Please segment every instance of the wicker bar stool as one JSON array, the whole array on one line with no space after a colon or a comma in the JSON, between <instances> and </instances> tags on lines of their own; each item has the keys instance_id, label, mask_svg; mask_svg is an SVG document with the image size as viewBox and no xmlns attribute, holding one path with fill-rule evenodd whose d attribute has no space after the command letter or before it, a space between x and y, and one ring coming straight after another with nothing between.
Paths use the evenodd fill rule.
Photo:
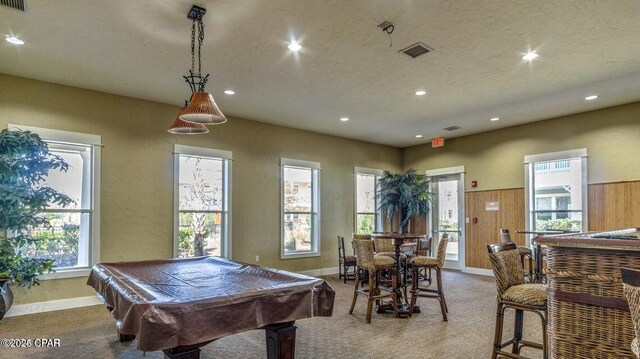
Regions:
<instances>
[{"instance_id":1,"label":"wicker bar stool","mask_svg":"<svg viewBox=\"0 0 640 359\"><path fill-rule=\"evenodd\" d=\"M636 337L630 344L631 350L636 356L638 358L640 358L640 286L640 271L626 268L621 268L621 272L624 294L628 301Z\"/></svg>"},{"instance_id":2,"label":"wicker bar stool","mask_svg":"<svg viewBox=\"0 0 640 359\"><path fill-rule=\"evenodd\" d=\"M354 240L371 240L371 235L369 234L361 234L353 233L352 235Z\"/></svg>"},{"instance_id":3,"label":"wicker bar stool","mask_svg":"<svg viewBox=\"0 0 640 359\"><path fill-rule=\"evenodd\" d=\"M396 318L398 316L396 299L397 277L395 270L395 260L386 256L382 256L374 257L373 245L373 241L363 240L355 240L351 243L355 249L356 255L356 264L357 266L354 293L352 303L349 314L353 314L354 309L358 295L362 295L367 297L367 307L366 322L371 323L372 308L374 301L379 301L384 298L391 298ZM391 271L392 288L387 288L378 285L380 281L380 274L384 271ZM359 289L360 278L362 272L367 272L370 279L367 289ZM383 291L388 293L382 293Z\"/></svg>"},{"instance_id":4,"label":"wicker bar stool","mask_svg":"<svg viewBox=\"0 0 640 359\"><path fill-rule=\"evenodd\" d=\"M543 350L543 358L548 358L547 339L547 326L548 320L546 286L542 284L525 284L524 278L521 274L523 271L519 253L514 242L488 245L489 258L494 274L498 293L494 345L491 359L496 359L498 355L509 358L520 359L525 358L519 354L522 347L531 347ZM543 344L523 340L523 327L524 311L532 312L539 316L542 324ZM509 307L515 310L514 336L506 342L502 342L504 314ZM503 347L512 346L511 353L503 351Z\"/></svg>"},{"instance_id":5,"label":"wicker bar stool","mask_svg":"<svg viewBox=\"0 0 640 359\"><path fill-rule=\"evenodd\" d=\"M517 249L521 258L521 262L523 269L525 266L525 258L529 257L528 258L528 266L529 264L528 274L530 279L533 279L533 256L531 248L524 246L517 246ZM509 230L504 228L500 230L500 237L501 243L506 243L513 242Z\"/></svg>"},{"instance_id":6,"label":"wicker bar stool","mask_svg":"<svg viewBox=\"0 0 640 359\"><path fill-rule=\"evenodd\" d=\"M340 236L337 236L338 247L339 255L339 279L344 278L344 282L346 285L347 280L355 279L355 271L356 263L355 250L353 255L346 255L345 250L344 237ZM350 270L353 266L353 270L351 273Z\"/></svg>"},{"instance_id":7,"label":"wicker bar stool","mask_svg":"<svg viewBox=\"0 0 640 359\"><path fill-rule=\"evenodd\" d=\"M438 246L437 257L417 256L411 259L412 275L414 279L412 282L411 295L411 299L409 311L409 316L411 316L418 297L435 298L439 300L443 318L444 321L448 321L447 316L448 310L443 289L441 269L444 265L446 254L446 250L448 242L448 233L443 233ZM418 273L420 268L423 268L428 271L432 269L436 269L436 277L437 287L436 289L420 287L419 282ZM428 284L431 284L430 279Z\"/></svg>"},{"instance_id":8,"label":"wicker bar stool","mask_svg":"<svg viewBox=\"0 0 640 359\"><path fill-rule=\"evenodd\" d=\"M377 238L373 238L375 254L377 256L386 256L395 259L395 246L390 238L379 238L375 237ZM400 260L404 263L406 260L406 256L404 253L400 253Z\"/></svg>"},{"instance_id":9,"label":"wicker bar stool","mask_svg":"<svg viewBox=\"0 0 640 359\"><path fill-rule=\"evenodd\" d=\"M429 235L422 238L419 238L416 244L416 250L415 255L411 256L407 256L408 263L409 271L412 275L412 281L413 279L413 271L411 265L411 260L416 256L431 256L432 248L432 239ZM429 285L432 285L431 269L423 267L418 267L418 280L423 280L428 281Z\"/></svg>"},{"instance_id":10,"label":"wicker bar stool","mask_svg":"<svg viewBox=\"0 0 640 359\"><path fill-rule=\"evenodd\" d=\"M374 246L374 253L375 257L385 256L394 259L395 263L395 247L391 238L373 238ZM406 284L407 272L407 257L405 253L400 253L399 256L401 267L403 271L403 285ZM405 296L406 294L406 287L405 289Z\"/></svg>"}]
</instances>

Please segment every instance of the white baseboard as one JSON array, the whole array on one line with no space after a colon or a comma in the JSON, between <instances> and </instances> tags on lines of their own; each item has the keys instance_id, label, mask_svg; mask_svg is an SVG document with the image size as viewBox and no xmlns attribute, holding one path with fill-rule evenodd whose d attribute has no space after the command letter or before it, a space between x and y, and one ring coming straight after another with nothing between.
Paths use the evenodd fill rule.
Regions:
<instances>
[{"instance_id":1,"label":"white baseboard","mask_svg":"<svg viewBox=\"0 0 640 359\"><path fill-rule=\"evenodd\" d=\"M97 296L88 296L86 297L81 297L58 300L17 305L13 305L5 315L5 317L10 317L59 310L102 304Z\"/></svg>"},{"instance_id":2,"label":"white baseboard","mask_svg":"<svg viewBox=\"0 0 640 359\"><path fill-rule=\"evenodd\" d=\"M494 276L493 271L488 269L478 268L469 267L465 267L462 271L462 272L467 273L481 275L490 276Z\"/></svg>"},{"instance_id":3,"label":"white baseboard","mask_svg":"<svg viewBox=\"0 0 640 359\"><path fill-rule=\"evenodd\" d=\"M333 267L329 268L324 268L306 271L297 272L304 275L313 276L317 277L318 276L334 275L339 273L339 267Z\"/></svg>"}]
</instances>

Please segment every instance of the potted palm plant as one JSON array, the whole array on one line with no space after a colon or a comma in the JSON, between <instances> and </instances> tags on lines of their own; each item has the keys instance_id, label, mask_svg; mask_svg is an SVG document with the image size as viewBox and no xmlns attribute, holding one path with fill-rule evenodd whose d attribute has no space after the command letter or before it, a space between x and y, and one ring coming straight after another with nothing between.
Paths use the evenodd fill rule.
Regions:
<instances>
[{"instance_id":1,"label":"potted palm plant","mask_svg":"<svg viewBox=\"0 0 640 359\"><path fill-rule=\"evenodd\" d=\"M407 233L409 225L410 219L415 216L421 216L426 215L429 211L429 203L431 199L431 194L429 190L429 181L426 175L417 174L415 169L410 169L405 172L396 174L385 171L379 180L378 185L379 189L377 194L378 198L379 208L386 216L391 223L396 215L399 220L399 228L402 233Z\"/></svg>"},{"instance_id":2,"label":"potted palm plant","mask_svg":"<svg viewBox=\"0 0 640 359\"><path fill-rule=\"evenodd\" d=\"M68 165L61 157L51 153L46 143L36 134L29 131L10 130L4 129L0 133L0 320L11 305L13 297L8 283L29 287L39 284L38 275L53 271L54 260L35 256L34 251L39 241L31 235L32 229L50 225L43 213L45 208L52 205L64 207L73 202L69 197L44 184L45 178L51 170L67 171Z\"/></svg>"}]
</instances>

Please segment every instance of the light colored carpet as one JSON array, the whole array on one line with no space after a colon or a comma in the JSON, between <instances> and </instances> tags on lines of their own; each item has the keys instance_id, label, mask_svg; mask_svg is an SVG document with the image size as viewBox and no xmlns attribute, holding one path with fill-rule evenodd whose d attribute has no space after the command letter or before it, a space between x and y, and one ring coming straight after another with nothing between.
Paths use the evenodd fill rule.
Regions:
<instances>
[{"instance_id":1,"label":"light colored carpet","mask_svg":"<svg viewBox=\"0 0 640 359\"><path fill-rule=\"evenodd\" d=\"M336 291L336 298L333 317L327 318L311 318L297 321L296 358L303 358L451 358L490 358L495 321L495 285L493 278L446 271L444 275L445 294L449 308L448 322L443 322L437 299L419 298L418 303L423 311L409 319L398 319L389 314L373 314L371 325L365 323L366 304L365 297L359 296L353 316L348 314L353 291L353 281L344 284L335 277L327 279ZM125 343L118 342L115 330L115 322L103 305L82 308L6 318L0 322L0 338L60 338L61 348L0 348L0 358L122 358L163 358L162 352L142 353L135 348L135 342ZM258 330L222 338L202 348L201 359L225 358L266 358L264 331ZM525 313L525 339L541 342L540 322L532 315ZM505 338L511 334L514 314L510 311L505 321ZM542 358L541 351L524 348L521 354L535 358Z\"/></svg>"}]
</instances>

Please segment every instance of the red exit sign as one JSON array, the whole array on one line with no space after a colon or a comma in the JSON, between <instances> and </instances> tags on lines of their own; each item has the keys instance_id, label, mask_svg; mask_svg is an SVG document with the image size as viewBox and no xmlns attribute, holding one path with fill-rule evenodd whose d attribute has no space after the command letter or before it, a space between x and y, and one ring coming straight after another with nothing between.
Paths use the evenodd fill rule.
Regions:
<instances>
[{"instance_id":1,"label":"red exit sign","mask_svg":"<svg viewBox=\"0 0 640 359\"><path fill-rule=\"evenodd\" d=\"M444 139L443 137L439 137L437 138L433 138L432 141L432 148L443 147L444 145Z\"/></svg>"}]
</instances>

